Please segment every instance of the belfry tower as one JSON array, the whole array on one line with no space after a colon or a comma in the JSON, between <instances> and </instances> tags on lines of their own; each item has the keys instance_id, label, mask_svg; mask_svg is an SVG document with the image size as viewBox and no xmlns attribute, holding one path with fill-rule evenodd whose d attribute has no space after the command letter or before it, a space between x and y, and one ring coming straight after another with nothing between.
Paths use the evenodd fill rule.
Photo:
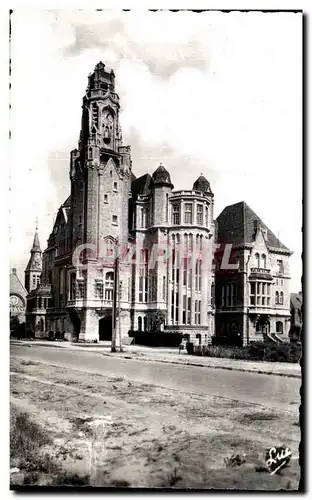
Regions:
<instances>
[{"instance_id":1,"label":"belfry tower","mask_svg":"<svg viewBox=\"0 0 312 500\"><path fill-rule=\"evenodd\" d=\"M79 338L83 340L98 340L99 319L111 316L112 312L111 294L107 294L107 301L103 295L103 289L107 274L112 273L112 269L101 267L103 249L107 241L120 245L126 245L128 241L128 202L131 189L131 163L130 146L123 146L121 130L119 122L119 98L115 90L115 76L113 70L107 71L103 63L99 62L88 78L88 84L82 105L82 121L78 149L71 151L71 164L70 169L73 231L71 244L73 251L82 244L89 246L83 256L83 268L76 270L76 279L80 279L79 294L75 301L75 309L79 314L81 325ZM125 332L129 326L126 320Z\"/></svg>"}]
</instances>

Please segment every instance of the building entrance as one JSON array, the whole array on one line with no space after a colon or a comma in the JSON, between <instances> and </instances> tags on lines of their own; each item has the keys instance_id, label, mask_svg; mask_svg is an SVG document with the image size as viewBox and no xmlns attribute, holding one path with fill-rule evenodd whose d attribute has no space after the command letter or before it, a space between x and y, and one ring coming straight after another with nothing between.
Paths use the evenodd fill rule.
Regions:
<instances>
[{"instance_id":1,"label":"building entrance","mask_svg":"<svg viewBox=\"0 0 312 500\"><path fill-rule=\"evenodd\" d=\"M110 315L99 320L99 339L100 341L107 340L111 340L112 338L112 316Z\"/></svg>"}]
</instances>

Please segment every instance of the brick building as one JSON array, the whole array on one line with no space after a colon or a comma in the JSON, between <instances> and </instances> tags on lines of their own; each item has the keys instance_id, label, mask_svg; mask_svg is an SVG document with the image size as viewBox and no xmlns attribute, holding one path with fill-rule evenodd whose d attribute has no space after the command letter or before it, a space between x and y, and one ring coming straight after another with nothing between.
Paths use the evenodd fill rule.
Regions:
<instances>
[{"instance_id":1,"label":"brick building","mask_svg":"<svg viewBox=\"0 0 312 500\"><path fill-rule=\"evenodd\" d=\"M221 245L232 244L232 260L238 265L237 269L231 270L216 268L216 335L227 336L241 332L244 344L252 341L269 339L278 341L289 340L288 334L290 327L290 282L289 259L292 252L282 244L279 240L245 202L241 202L226 207L217 218L217 233L216 240Z\"/></svg>"},{"instance_id":2,"label":"brick building","mask_svg":"<svg viewBox=\"0 0 312 500\"><path fill-rule=\"evenodd\" d=\"M157 316L162 311L164 320L163 328L172 331L180 330L192 340L207 344L214 333L214 318L211 295L214 279L210 260L203 269L202 256L214 239L213 205L214 199L209 183L203 176L199 177L190 190L174 191L168 171L161 164L152 175L146 174L137 179L133 174L130 147L123 145L119 117L119 98L115 91L115 76L113 71L107 71L101 61L89 77L87 90L83 99L81 129L78 147L70 154L70 195L60 207L46 248L42 255L42 266L41 282L33 289L34 272L33 262L41 259L39 240L36 235L30 261L26 271L29 295L27 309L28 327L36 332L36 336L46 336L48 331L62 331L67 338L91 341L111 338L114 309L118 308L117 328L121 338L127 337L129 329L150 331L153 327ZM135 248L135 258L120 258ZM117 249L119 257L117 261L111 257ZM158 255L162 248L164 255ZM154 265L150 265L153 256Z\"/></svg>"}]
</instances>

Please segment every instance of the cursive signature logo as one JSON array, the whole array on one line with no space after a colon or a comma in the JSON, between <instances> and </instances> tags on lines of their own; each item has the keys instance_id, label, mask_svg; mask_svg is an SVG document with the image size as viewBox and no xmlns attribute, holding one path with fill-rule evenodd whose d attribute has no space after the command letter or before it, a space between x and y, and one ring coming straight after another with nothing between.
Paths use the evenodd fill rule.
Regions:
<instances>
[{"instance_id":1,"label":"cursive signature logo","mask_svg":"<svg viewBox=\"0 0 312 500\"><path fill-rule=\"evenodd\" d=\"M271 475L274 474L283 467L288 464L289 461L292 454L289 448L284 447L286 446L279 447L273 447L266 451L266 465L270 471Z\"/></svg>"}]
</instances>

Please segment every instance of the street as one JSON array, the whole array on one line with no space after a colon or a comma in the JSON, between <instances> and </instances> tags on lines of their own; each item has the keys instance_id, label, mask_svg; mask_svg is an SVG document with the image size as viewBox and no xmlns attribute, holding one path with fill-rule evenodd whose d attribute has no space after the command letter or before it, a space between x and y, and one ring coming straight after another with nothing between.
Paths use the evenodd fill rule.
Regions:
<instances>
[{"instance_id":1,"label":"street","mask_svg":"<svg viewBox=\"0 0 312 500\"><path fill-rule=\"evenodd\" d=\"M149 363L131 359L123 359L106 356L100 353L44 347L34 345L30 347L18 345L11 345L11 356L36 361L96 374L108 376L122 376L134 381L152 384L185 392L217 396L234 400L262 405L268 408L280 409L297 413L299 408L300 396L299 392L301 384L300 379L240 372L190 366L183 366L150 362Z\"/></svg>"}]
</instances>

